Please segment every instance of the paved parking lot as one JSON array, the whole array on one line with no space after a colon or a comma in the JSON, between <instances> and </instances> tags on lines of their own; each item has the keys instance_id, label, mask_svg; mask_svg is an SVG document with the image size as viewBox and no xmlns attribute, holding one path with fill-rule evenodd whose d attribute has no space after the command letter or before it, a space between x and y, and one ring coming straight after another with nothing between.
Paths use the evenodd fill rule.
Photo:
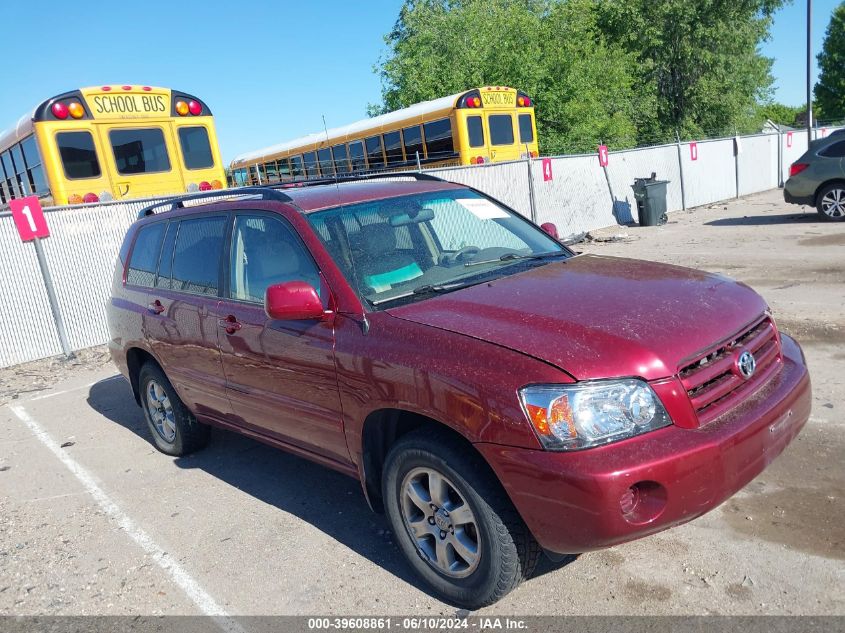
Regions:
<instances>
[{"instance_id":1,"label":"paved parking lot","mask_svg":"<svg viewBox=\"0 0 845 633\"><path fill-rule=\"evenodd\" d=\"M185 458L172 459L156 451L129 388L110 365L96 362L62 370L46 389L24 392L0 407L0 614L455 614L455 609L430 596L404 563L381 516L370 514L356 481L229 432L215 431L209 449ZM806 350L814 386L814 413L804 432L768 470L732 499L697 521L645 539L542 568L536 576L484 614L845 614L845 225L820 222L814 213L783 204L777 191L672 216L668 225L656 228L611 228L593 233L598 240L576 246L576 250L665 261L724 273L750 284L768 298L781 328L797 337ZM8 370L0 373L0 384L24 384Z\"/></svg>"}]
</instances>

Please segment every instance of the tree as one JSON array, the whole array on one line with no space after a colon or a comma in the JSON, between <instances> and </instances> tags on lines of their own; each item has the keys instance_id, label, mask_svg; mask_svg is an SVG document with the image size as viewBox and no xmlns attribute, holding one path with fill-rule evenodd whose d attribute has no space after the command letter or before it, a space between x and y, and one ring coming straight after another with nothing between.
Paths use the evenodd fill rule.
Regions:
<instances>
[{"instance_id":1,"label":"tree","mask_svg":"<svg viewBox=\"0 0 845 633\"><path fill-rule=\"evenodd\" d=\"M772 102L771 103L761 104L758 111L762 118L770 120L778 125L795 126L797 118L800 114L804 113L806 109L804 106L788 106L780 103Z\"/></svg>"},{"instance_id":2,"label":"tree","mask_svg":"<svg viewBox=\"0 0 845 633\"><path fill-rule=\"evenodd\" d=\"M830 23L827 28L821 52L817 56L820 71L818 81L814 88L814 95L820 110L816 117L822 116L829 119L836 119L845 117L845 1L834 10Z\"/></svg>"},{"instance_id":3,"label":"tree","mask_svg":"<svg viewBox=\"0 0 845 633\"><path fill-rule=\"evenodd\" d=\"M758 46L768 35L773 12L783 4L783 0L628 0L601 0L602 24L607 34L637 57L643 95L656 103L655 120L650 133L665 137L677 130L688 136L698 136L753 127L759 122L758 104L771 98L771 60L758 53Z\"/></svg>"},{"instance_id":4,"label":"tree","mask_svg":"<svg viewBox=\"0 0 845 633\"><path fill-rule=\"evenodd\" d=\"M620 48L607 45L598 27L596 9L598 0L572 0L565 2L550 0L405 0L394 29L384 38L389 49L376 68L382 79L382 105L369 108L371 114L386 112L422 101L484 85L509 85L526 91L537 103L538 138L544 153L594 149L599 140L631 144L635 132L630 113L635 109L633 88L632 57Z\"/></svg>"}]
</instances>

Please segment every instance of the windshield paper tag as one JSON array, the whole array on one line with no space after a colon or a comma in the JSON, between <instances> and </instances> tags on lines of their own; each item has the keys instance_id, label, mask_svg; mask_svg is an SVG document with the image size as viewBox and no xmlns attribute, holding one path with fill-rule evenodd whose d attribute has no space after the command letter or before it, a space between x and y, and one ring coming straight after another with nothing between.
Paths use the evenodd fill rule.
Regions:
<instances>
[{"instance_id":1,"label":"windshield paper tag","mask_svg":"<svg viewBox=\"0 0 845 633\"><path fill-rule=\"evenodd\" d=\"M460 204L478 218L483 220L501 218L509 218L508 214L499 207L487 199L479 198L472 198L468 199L456 199L456 202Z\"/></svg>"}]
</instances>

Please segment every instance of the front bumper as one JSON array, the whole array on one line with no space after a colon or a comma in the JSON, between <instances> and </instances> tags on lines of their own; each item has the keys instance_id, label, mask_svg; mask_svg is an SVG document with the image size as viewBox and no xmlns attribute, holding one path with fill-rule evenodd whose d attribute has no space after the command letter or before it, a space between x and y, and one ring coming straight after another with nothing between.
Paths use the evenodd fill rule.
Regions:
<instances>
[{"instance_id":1,"label":"front bumper","mask_svg":"<svg viewBox=\"0 0 845 633\"><path fill-rule=\"evenodd\" d=\"M476 445L498 476L533 535L544 549L557 553L578 553L626 542L692 520L722 503L765 469L797 435L810 416L811 386L803 355L796 341L782 334L783 366L771 381L738 408L700 429L684 429L672 426L603 447L568 453L524 449L491 444ZM639 496L634 511L630 511L630 487L634 486ZM629 512L624 515L619 502L627 497Z\"/></svg>"}]
</instances>

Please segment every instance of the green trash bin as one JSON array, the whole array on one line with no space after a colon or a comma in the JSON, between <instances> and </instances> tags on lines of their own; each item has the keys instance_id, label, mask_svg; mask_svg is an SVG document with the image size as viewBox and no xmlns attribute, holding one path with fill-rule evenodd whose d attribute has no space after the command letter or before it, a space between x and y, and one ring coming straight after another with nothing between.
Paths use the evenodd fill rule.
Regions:
<instances>
[{"instance_id":1,"label":"green trash bin","mask_svg":"<svg viewBox=\"0 0 845 633\"><path fill-rule=\"evenodd\" d=\"M658 180L653 172L650 178L636 178L632 187L634 191L634 195L637 205L638 219L640 226L655 226L665 224L667 220L667 184L671 181L665 180Z\"/></svg>"}]
</instances>

